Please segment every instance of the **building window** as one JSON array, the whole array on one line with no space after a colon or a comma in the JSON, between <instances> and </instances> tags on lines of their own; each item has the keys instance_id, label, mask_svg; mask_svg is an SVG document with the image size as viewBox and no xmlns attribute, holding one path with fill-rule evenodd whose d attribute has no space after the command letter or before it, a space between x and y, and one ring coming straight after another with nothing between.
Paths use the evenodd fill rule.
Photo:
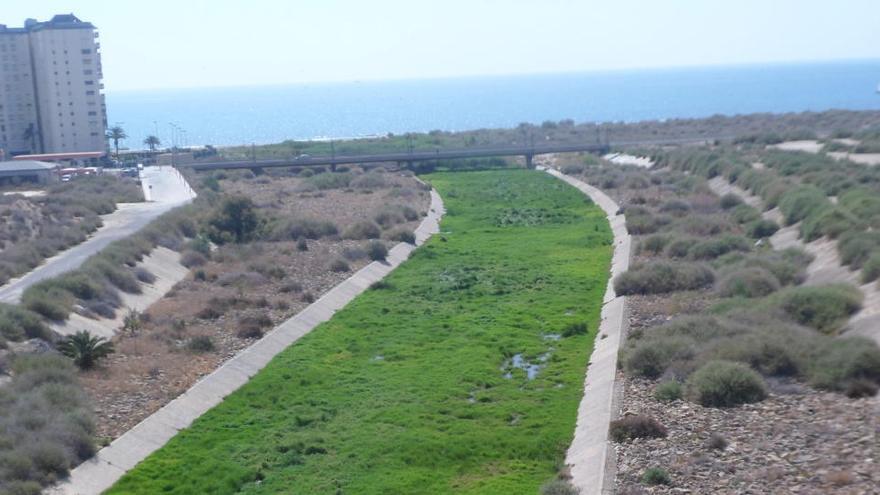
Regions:
<instances>
[{"instance_id":1,"label":"building window","mask_svg":"<svg viewBox=\"0 0 880 495\"><path fill-rule=\"evenodd\" d=\"M91 49L83 49L82 48L81 53L85 55L93 53Z\"/></svg>"},{"instance_id":2,"label":"building window","mask_svg":"<svg viewBox=\"0 0 880 495\"><path fill-rule=\"evenodd\" d=\"M86 91L86 93L87 96L91 96L95 95L95 91L93 90L90 90Z\"/></svg>"}]
</instances>

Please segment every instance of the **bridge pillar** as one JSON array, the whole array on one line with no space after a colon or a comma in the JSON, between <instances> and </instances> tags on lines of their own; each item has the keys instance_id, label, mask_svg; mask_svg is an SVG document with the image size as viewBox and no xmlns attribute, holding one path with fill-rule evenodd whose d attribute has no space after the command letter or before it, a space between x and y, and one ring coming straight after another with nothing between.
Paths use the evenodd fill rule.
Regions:
<instances>
[{"instance_id":1,"label":"bridge pillar","mask_svg":"<svg viewBox=\"0 0 880 495\"><path fill-rule=\"evenodd\" d=\"M524 154L526 161L526 168L529 169L534 169L533 160L534 155L532 154L526 154L525 156Z\"/></svg>"}]
</instances>

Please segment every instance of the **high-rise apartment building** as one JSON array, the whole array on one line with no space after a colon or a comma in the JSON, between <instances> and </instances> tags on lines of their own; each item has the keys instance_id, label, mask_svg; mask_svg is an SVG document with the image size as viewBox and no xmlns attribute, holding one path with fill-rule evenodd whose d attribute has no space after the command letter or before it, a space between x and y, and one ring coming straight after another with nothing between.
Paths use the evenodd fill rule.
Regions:
<instances>
[{"instance_id":1,"label":"high-rise apartment building","mask_svg":"<svg viewBox=\"0 0 880 495\"><path fill-rule=\"evenodd\" d=\"M17 154L101 151L106 150L106 108L102 88L102 70L96 28L90 23L84 22L71 14L56 16L46 23L28 19L23 28L10 28L0 24L0 147L8 156Z\"/></svg>"}]
</instances>

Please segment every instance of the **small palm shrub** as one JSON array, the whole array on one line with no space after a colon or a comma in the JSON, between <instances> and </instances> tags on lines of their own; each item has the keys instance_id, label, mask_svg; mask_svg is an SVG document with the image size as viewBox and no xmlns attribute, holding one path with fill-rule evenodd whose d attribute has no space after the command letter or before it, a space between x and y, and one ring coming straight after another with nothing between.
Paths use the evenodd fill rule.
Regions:
<instances>
[{"instance_id":1,"label":"small palm shrub","mask_svg":"<svg viewBox=\"0 0 880 495\"><path fill-rule=\"evenodd\" d=\"M64 355L72 359L75 365L84 370L91 369L102 359L110 355L114 351L113 344L102 337L93 336L89 331L80 331L64 339L58 347L59 351Z\"/></svg>"},{"instance_id":2,"label":"small palm shrub","mask_svg":"<svg viewBox=\"0 0 880 495\"><path fill-rule=\"evenodd\" d=\"M760 375L744 364L727 361L715 360L707 363L690 376L687 382L688 393L694 401L706 407L733 407L743 404L757 402L763 400L767 395L766 385Z\"/></svg>"}]
</instances>

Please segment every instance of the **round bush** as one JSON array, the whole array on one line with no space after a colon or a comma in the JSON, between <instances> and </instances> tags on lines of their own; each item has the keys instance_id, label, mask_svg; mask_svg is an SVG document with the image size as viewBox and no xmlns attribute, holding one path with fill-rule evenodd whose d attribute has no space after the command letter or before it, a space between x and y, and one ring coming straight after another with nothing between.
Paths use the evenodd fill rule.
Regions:
<instances>
[{"instance_id":1,"label":"round bush","mask_svg":"<svg viewBox=\"0 0 880 495\"><path fill-rule=\"evenodd\" d=\"M687 381L687 387L689 395L694 401L706 407L733 407L743 404L757 402L763 400L767 395L766 385L760 375L744 364L717 360L708 362L694 373Z\"/></svg>"},{"instance_id":2,"label":"round bush","mask_svg":"<svg viewBox=\"0 0 880 495\"><path fill-rule=\"evenodd\" d=\"M720 205L722 209L728 210L736 207L743 204L743 200L739 195L732 193L727 193L720 198Z\"/></svg>"},{"instance_id":3,"label":"round bush","mask_svg":"<svg viewBox=\"0 0 880 495\"><path fill-rule=\"evenodd\" d=\"M861 308L862 294L858 289L847 285L836 285L832 286L810 287L797 287L789 289L782 294L781 301L781 309L798 323L809 326L825 333L835 333L845 321L847 317Z\"/></svg>"},{"instance_id":4,"label":"round bush","mask_svg":"<svg viewBox=\"0 0 880 495\"><path fill-rule=\"evenodd\" d=\"M651 417L643 415L630 415L618 420L612 421L609 426L609 434L613 441L620 443L637 438L665 438L668 433L666 428L655 419Z\"/></svg>"},{"instance_id":5,"label":"round bush","mask_svg":"<svg viewBox=\"0 0 880 495\"><path fill-rule=\"evenodd\" d=\"M371 241L367 248L367 253L370 259L374 261L384 261L388 254L388 249L382 242L378 241Z\"/></svg>"},{"instance_id":6,"label":"round bush","mask_svg":"<svg viewBox=\"0 0 880 495\"><path fill-rule=\"evenodd\" d=\"M723 297L744 297L748 298L763 297L780 289L781 285L779 281L773 274L766 270L758 267L742 268L726 275L719 280L716 286L717 292Z\"/></svg>"},{"instance_id":7,"label":"round bush","mask_svg":"<svg viewBox=\"0 0 880 495\"><path fill-rule=\"evenodd\" d=\"M672 380L661 383L655 387L654 396L657 400L664 402L669 402L680 399L682 395L682 385L677 381Z\"/></svg>"},{"instance_id":8,"label":"round bush","mask_svg":"<svg viewBox=\"0 0 880 495\"><path fill-rule=\"evenodd\" d=\"M776 233L779 229L778 224L770 220L762 219L751 221L746 227L746 231L751 238L758 239L769 237Z\"/></svg>"}]
</instances>

